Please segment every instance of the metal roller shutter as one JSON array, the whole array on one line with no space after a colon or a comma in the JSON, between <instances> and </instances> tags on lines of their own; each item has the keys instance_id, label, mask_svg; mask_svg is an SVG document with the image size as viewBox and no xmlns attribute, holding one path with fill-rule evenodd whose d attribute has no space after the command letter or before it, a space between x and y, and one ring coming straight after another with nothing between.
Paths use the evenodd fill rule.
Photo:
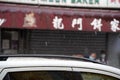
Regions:
<instances>
[{"instance_id":1,"label":"metal roller shutter","mask_svg":"<svg viewBox=\"0 0 120 80\"><path fill-rule=\"evenodd\" d=\"M57 31L41 30L33 30L31 31L30 40L30 52L32 53L49 54L68 54L68 55L80 53L83 54L87 54L91 52L101 53L100 52L100 50L105 50L106 48L106 33L102 33L88 32L72 31Z\"/></svg>"}]
</instances>

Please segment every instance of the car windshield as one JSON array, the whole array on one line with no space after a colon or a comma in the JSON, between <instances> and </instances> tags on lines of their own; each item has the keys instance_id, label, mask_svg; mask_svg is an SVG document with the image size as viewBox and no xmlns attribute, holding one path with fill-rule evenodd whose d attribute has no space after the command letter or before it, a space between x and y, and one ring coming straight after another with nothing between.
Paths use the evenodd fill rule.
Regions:
<instances>
[{"instance_id":1,"label":"car windshield","mask_svg":"<svg viewBox=\"0 0 120 80\"><path fill-rule=\"evenodd\" d=\"M84 73L86 72L82 73L78 72L62 71L36 71L38 72L34 71L30 71L28 72L11 72L6 75L3 80L119 80L119 79L112 77L104 75L91 73L86 73L88 72Z\"/></svg>"}]
</instances>

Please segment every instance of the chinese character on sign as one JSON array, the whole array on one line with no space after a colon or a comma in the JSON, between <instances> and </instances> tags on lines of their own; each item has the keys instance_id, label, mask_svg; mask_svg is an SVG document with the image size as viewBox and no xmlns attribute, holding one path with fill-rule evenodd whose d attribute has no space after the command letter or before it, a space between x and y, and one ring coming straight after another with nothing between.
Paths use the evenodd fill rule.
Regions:
<instances>
[{"instance_id":1,"label":"chinese character on sign","mask_svg":"<svg viewBox=\"0 0 120 80\"><path fill-rule=\"evenodd\" d=\"M101 28L103 24L100 22L103 20L99 19L96 19L96 18L92 21L91 25L92 25L94 30L98 29L98 31L101 31Z\"/></svg>"},{"instance_id":2,"label":"chinese character on sign","mask_svg":"<svg viewBox=\"0 0 120 80\"><path fill-rule=\"evenodd\" d=\"M25 15L24 22L23 28L24 27L37 27L36 24L36 19L33 12L30 13Z\"/></svg>"},{"instance_id":3,"label":"chinese character on sign","mask_svg":"<svg viewBox=\"0 0 120 80\"><path fill-rule=\"evenodd\" d=\"M82 18L77 18L79 19L73 19L72 24L73 29L75 27L77 26L75 25L79 25L79 26L78 30L82 30Z\"/></svg>"},{"instance_id":4,"label":"chinese character on sign","mask_svg":"<svg viewBox=\"0 0 120 80\"><path fill-rule=\"evenodd\" d=\"M118 28L119 24L119 21L115 19L112 20L114 21L111 21L110 25L111 23L111 29L113 32L117 32L115 31L120 30L119 26Z\"/></svg>"},{"instance_id":5,"label":"chinese character on sign","mask_svg":"<svg viewBox=\"0 0 120 80\"><path fill-rule=\"evenodd\" d=\"M0 26L2 26L2 24L7 20L5 19L0 19Z\"/></svg>"},{"instance_id":6,"label":"chinese character on sign","mask_svg":"<svg viewBox=\"0 0 120 80\"><path fill-rule=\"evenodd\" d=\"M62 22L63 19L62 18L58 18L58 16L54 16L56 17L54 18L52 24L53 22L53 27L56 29L64 29L64 24Z\"/></svg>"},{"instance_id":7,"label":"chinese character on sign","mask_svg":"<svg viewBox=\"0 0 120 80\"><path fill-rule=\"evenodd\" d=\"M118 1L116 0L111 0L112 3L116 3Z\"/></svg>"}]
</instances>

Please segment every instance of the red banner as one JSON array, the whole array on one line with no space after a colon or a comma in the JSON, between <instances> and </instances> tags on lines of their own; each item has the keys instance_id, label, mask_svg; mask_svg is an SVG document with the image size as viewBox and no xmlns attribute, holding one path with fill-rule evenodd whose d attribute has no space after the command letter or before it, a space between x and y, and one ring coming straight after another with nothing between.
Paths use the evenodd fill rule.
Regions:
<instances>
[{"instance_id":1,"label":"red banner","mask_svg":"<svg viewBox=\"0 0 120 80\"><path fill-rule=\"evenodd\" d=\"M102 14L99 14L99 10L98 12L92 11L82 10L78 11L80 10L65 9L49 8L40 8L42 9L35 8L35 10L33 10L28 7L29 10L27 12L27 9L22 7L22 9L14 11L10 11L11 7L9 10L2 11L1 9L0 14L0 27L7 28L13 28L30 29L39 29L56 30L64 30L87 31L91 31L108 32L120 32L120 16L118 12L107 12L101 11L100 13ZM22 11L23 8L26 11Z\"/></svg>"}]
</instances>

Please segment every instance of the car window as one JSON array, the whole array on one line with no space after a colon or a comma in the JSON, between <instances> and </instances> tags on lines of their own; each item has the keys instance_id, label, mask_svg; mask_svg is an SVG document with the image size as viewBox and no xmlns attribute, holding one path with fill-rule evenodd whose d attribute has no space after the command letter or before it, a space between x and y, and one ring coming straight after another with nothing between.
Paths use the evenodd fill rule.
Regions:
<instances>
[{"instance_id":1,"label":"car window","mask_svg":"<svg viewBox=\"0 0 120 80\"><path fill-rule=\"evenodd\" d=\"M109 76L100 74L90 73L81 73L83 80L119 80L119 79Z\"/></svg>"},{"instance_id":2,"label":"car window","mask_svg":"<svg viewBox=\"0 0 120 80\"><path fill-rule=\"evenodd\" d=\"M45 71L35 72L31 71L33 72L11 72L7 74L3 80L82 80L81 74L75 73L76 72L63 71L65 72L61 71Z\"/></svg>"},{"instance_id":3,"label":"car window","mask_svg":"<svg viewBox=\"0 0 120 80\"><path fill-rule=\"evenodd\" d=\"M78 72L64 71L36 71L38 72L34 71L31 71L27 72L11 72L7 73L7 74L4 78L3 80L119 80L119 79L112 77L100 74L88 73L83 72L83 73Z\"/></svg>"}]
</instances>

